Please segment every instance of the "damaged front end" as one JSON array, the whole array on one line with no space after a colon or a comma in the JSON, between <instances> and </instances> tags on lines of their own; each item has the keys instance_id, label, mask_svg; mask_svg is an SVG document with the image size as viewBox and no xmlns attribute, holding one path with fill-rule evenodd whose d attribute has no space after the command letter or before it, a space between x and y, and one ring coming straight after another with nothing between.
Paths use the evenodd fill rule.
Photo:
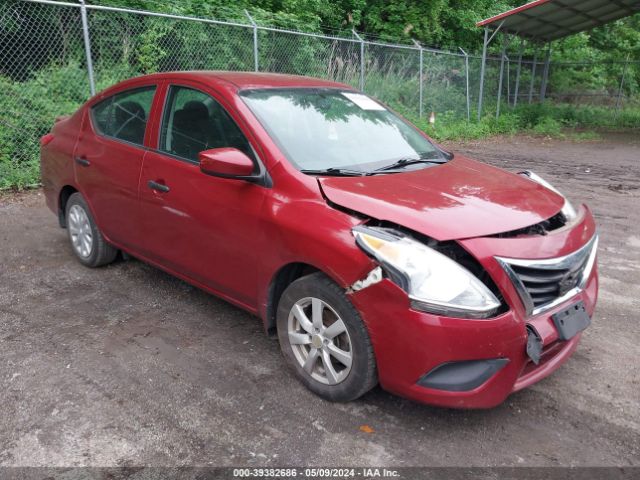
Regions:
<instances>
[{"instance_id":1,"label":"damaged front end","mask_svg":"<svg viewBox=\"0 0 640 480\"><path fill-rule=\"evenodd\" d=\"M412 308L429 313L456 318L491 318L506 312L509 308L503 293L486 264L488 259L501 265L499 255L491 255L490 259L479 258L469 246L489 242L498 245L508 245L510 241L527 246L526 250L530 250L536 239L542 240L552 234L565 232L584 221L585 211L568 215L561 211L543 221L520 229L470 239L440 241L391 223L369 218L360 225L353 228L352 232L359 247L379 265L347 288L347 293L351 294L367 288L387 278L407 293ZM505 277L502 265L498 281L503 285ZM533 309L525 308L529 316ZM513 279L507 275L506 279L512 283Z\"/></svg>"},{"instance_id":2,"label":"damaged front end","mask_svg":"<svg viewBox=\"0 0 640 480\"><path fill-rule=\"evenodd\" d=\"M497 294L497 288L491 289L462 264L449 256L440 243L431 241L431 245L403 231L385 227L360 225L352 229L357 245L368 255L380 264L380 270L375 269L365 278L352 285L351 290L356 291L378 282L382 279L382 273L407 293L414 309L434 314L462 318L487 318L495 315L503 304Z\"/></svg>"},{"instance_id":3,"label":"damaged front end","mask_svg":"<svg viewBox=\"0 0 640 480\"><path fill-rule=\"evenodd\" d=\"M570 357L579 342L580 332L587 324L573 322L574 330L563 336L558 326L569 313L584 320L592 315L597 297L597 271L595 261L595 224L588 209L581 206L574 221L544 234L535 231L501 236L487 236L456 240L438 241L391 223L370 219L352 230L356 242L377 264L369 268L369 273L349 287L351 299L370 329L379 367L379 379L384 388L427 403L452 407L491 407L501 402L511 393L531 385L552 373ZM589 250L578 289L560 303L554 302L548 310L535 314L526 308L517 288L496 257L553 259L574 258ZM427 291L456 293L448 287L455 284L470 285L470 280L449 273L462 268L497 299L498 306L481 313L465 311L460 305L475 297L463 293L449 299L446 306L442 298L422 298ZM417 277L411 273L425 270L421 258L401 253L406 237L446 258L444 270L428 264L426 275ZM435 280L422 289L417 284L427 282L429 276ZM405 260L413 260L411 270ZM373 237L362 241L365 234Z\"/></svg>"},{"instance_id":4,"label":"damaged front end","mask_svg":"<svg viewBox=\"0 0 640 480\"><path fill-rule=\"evenodd\" d=\"M351 294L364 289L370 286L380 282L384 278L382 268L378 266L369 272L366 277L355 282L351 286L347 288L347 294Z\"/></svg>"},{"instance_id":5,"label":"damaged front end","mask_svg":"<svg viewBox=\"0 0 640 480\"><path fill-rule=\"evenodd\" d=\"M579 215L569 201L547 182L533 172L525 171L518 174L558 195L562 200L554 214L535 223L515 229L477 236L463 236L457 239L438 240L426 235L425 226L415 225L416 230L387 221L376 220L365 213L355 212L324 197L330 205L340 210L347 211L364 220L363 224L354 228L352 232L359 247L380 265L376 268L347 288L347 293L353 293L379 282L386 276L409 295L412 307L431 313L462 318L488 318L508 310L501 292L490 275L477 257L464 246L464 240L481 238L502 240L541 237L572 227L579 219Z\"/></svg>"},{"instance_id":6,"label":"damaged front end","mask_svg":"<svg viewBox=\"0 0 640 480\"><path fill-rule=\"evenodd\" d=\"M356 244L373 261L346 290L370 331L377 362L380 382L385 389L427 403L452 407L491 407L501 402L510 394L540 380L553 372L571 356L594 310L597 297L596 233L593 217L586 205L574 210L569 201L535 176L524 175L527 179L518 179L520 192L515 191L508 205L487 204L487 197L476 192L457 190L455 198L447 193L450 202L441 208L397 200L392 206L344 195L335 188L324 198L329 205L353 217L359 224L351 229ZM504 266L505 261L516 271L529 299ZM543 195L544 207L534 209L523 202L525 196L532 205L539 199L535 195ZM475 215L486 206L491 212Z\"/></svg>"}]
</instances>

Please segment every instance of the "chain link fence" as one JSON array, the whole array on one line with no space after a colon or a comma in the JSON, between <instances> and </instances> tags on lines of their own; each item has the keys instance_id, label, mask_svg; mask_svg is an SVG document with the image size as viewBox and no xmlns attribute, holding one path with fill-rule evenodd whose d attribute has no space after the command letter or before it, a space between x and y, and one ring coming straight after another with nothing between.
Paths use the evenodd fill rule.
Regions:
<instances>
[{"instance_id":1,"label":"chain link fence","mask_svg":"<svg viewBox=\"0 0 640 480\"><path fill-rule=\"evenodd\" d=\"M184 70L253 70L253 65L252 31L250 27L207 21L200 21L152 15L114 9L98 9L87 6L88 28L92 61L97 91L117 82L133 76L154 72Z\"/></svg>"},{"instance_id":2,"label":"chain link fence","mask_svg":"<svg viewBox=\"0 0 640 480\"><path fill-rule=\"evenodd\" d=\"M417 44L405 45L390 44L361 37L355 32L349 38L279 29L256 24L247 12L247 23L236 23L53 0L3 0L0 6L0 188L31 183L38 175L38 139L48 131L57 116L71 113L93 93L129 77L155 72L177 70L251 70L305 75L329 79L355 86L414 118L435 112L468 119L478 103L480 60L479 55L425 48ZM622 62L617 70L593 65L552 64L547 96L563 101L621 106L638 96L637 64ZM542 63L525 60L521 63L519 89L515 92L518 64L511 58L506 61L501 99L504 104L535 101L538 97ZM488 57L486 68L484 101L488 113L497 104L500 67L500 58Z\"/></svg>"},{"instance_id":3,"label":"chain link fence","mask_svg":"<svg viewBox=\"0 0 640 480\"><path fill-rule=\"evenodd\" d=\"M0 6L0 187L29 184L39 177L38 152L38 139L47 132L57 116L74 111L90 94L88 72L83 55L84 47L80 9L54 7L47 5L10 2Z\"/></svg>"},{"instance_id":4,"label":"chain link fence","mask_svg":"<svg viewBox=\"0 0 640 480\"><path fill-rule=\"evenodd\" d=\"M640 87L638 80L640 76L640 62L626 61L593 63L589 62L556 62L551 65L549 82L552 89L549 96L555 101L563 103L600 105L618 109L624 106L640 106L640 98L638 94Z\"/></svg>"}]
</instances>

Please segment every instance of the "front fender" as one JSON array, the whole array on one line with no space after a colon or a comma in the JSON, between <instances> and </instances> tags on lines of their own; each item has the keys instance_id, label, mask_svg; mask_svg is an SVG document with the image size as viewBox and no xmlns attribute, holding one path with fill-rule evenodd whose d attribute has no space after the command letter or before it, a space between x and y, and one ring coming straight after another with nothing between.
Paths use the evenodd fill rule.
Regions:
<instances>
[{"instance_id":1,"label":"front fender","mask_svg":"<svg viewBox=\"0 0 640 480\"><path fill-rule=\"evenodd\" d=\"M264 269L262 284L259 289L260 295L258 306L261 318L266 321L270 287L280 270L287 265L294 263L306 264L324 273L344 289L365 276L376 264L358 248L350 229L363 222L361 219L330 207L323 200L305 199L292 202L274 202L267 214L271 227L267 239L273 249L263 265Z\"/></svg>"}]
</instances>

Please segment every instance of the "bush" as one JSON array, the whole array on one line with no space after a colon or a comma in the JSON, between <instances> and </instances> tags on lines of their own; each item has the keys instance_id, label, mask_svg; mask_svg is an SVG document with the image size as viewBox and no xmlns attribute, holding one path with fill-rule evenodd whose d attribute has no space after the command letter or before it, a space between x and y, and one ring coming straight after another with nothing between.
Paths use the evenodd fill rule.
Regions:
<instances>
[{"instance_id":1,"label":"bush","mask_svg":"<svg viewBox=\"0 0 640 480\"><path fill-rule=\"evenodd\" d=\"M0 77L0 111L4 112L0 125L0 189L11 187L20 188L37 183L39 179L39 138L50 130L57 116L73 112L88 95L88 84L85 71L75 64L62 67L53 67L43 70L25 82L16 82L4 77Z\"/></svg>"},{"instance_id":2,"label":"bush","mask_svg":"<svg viewBox=\"0 0 640 480\"><path fill-rule=\"evenodd\" d=\"M416 78L400 78L393 72L371 72L367 77L367 91L375 91L375 95L387 102L435 139L442 140L478 139L496 135L510 135L521 132L539 135L562 136L568 133L571 138L578 140L594 139L593 129L610 128L640 128L640 108L625 108L617 112L607 107L542 104L525 104L513 109L505 105L499 118L489 112L479 121L467 122L455 108L463 102L452 92L447 99L445 90L430 89L435 99L441 99L441 107L452 109L438 115L435 126L430 125L426 118L417 118L416 105ZM74 112L89 95L88 81L85 67L76 61L64 65L52 65L33 74L22 81L0 76L0 110L3 114L0 124L0 189L26 187L39 182L39 138L50 130L57 116ZM135 76L137 72L134 66L123 64L101 69L97 72L98 90L102 89L124 78ZM434 104L434 99L427 99L427 104ZM588 130L575 133L575 129Z\"/></svg>"},{"instance_id":3,"label":"bush","mask_svg":"<svg viewBox=\"0 0 640 480\"><path fill-rule=\"evenodd\" d=\"M77 63L71 63L65 66L54 66L41 70L22 83L0 76L0 110L3 116L0 122L0 189L12 188L22 188L39 183L39 138L50 131L56 117L74 112L90 95L86 68ZM99 73L97 86L99 90L115 83L120 79L135 76L126 66Z\"/></svg>"},{"instance_id":4,"label":"bush","mask_svg":"<svg viewBox=\"0 0 640 480\"><path fill-rule=\"evenodd\" d=\"M430 125L425 118L419 119L413 111L402 112L414 123L432 137L439 140L467 140L484 138L495 135L509 135L517 133L562 137L568 133L570 137L576 140L592 140L599 137L593 130L605 129L640 128L640 108L628 108L617 111L604 107L565 105L546 104L526 104L510 110L506 108L497 120L494 114L487 114L479 121L468 122L452 112L448 112L437 116L435 126ZM588 130L577 133L575 129L584 129Z\"/></svg>"},{"instance_id":5,"label":"bush","mask_svg":"<svg viewBox=\"0 0 640 480\"><path fill-rule=\"evenodd\" d=\"M539 119L539 121L530 129L533 133L541 135L556 136L560 135L562 127L562 124L557 120L549 116L546 116Z\"/></svg>"}]
</instances>

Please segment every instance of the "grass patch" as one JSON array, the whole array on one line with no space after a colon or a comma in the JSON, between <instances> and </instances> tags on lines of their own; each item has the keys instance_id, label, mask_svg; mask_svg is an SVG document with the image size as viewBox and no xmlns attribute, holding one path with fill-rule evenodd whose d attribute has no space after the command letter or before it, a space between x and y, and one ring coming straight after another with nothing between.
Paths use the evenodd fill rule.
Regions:
<instances>
[{"instance_id":1,"label":"grass patch","mask_svg":"<svg viewBox=\"0 0 640 480\"><path fill-rule=\"evenodd\" d=\"M577 141L592 141L601 138L597 131L612 129L640 129L640 107L622 109L616 113L614 110L604 107L542 104L521 105L515 109L508 109L497 119L494 114L487 114L478 121L468 122L449 112L438 115L435 126L429 125L427 118L420 119L410 112L406 116L429 135L438 140L466 140L481 139L499 135L511 135L519 133L557 138L567 138Z\"/></svg>"},{"instance_id":2,"label":"grass patch","mask_svg":"<svg viewBox=\"0 0 640 480\"><path fill-rule=\"evenodd\" d=\"M576 131L568 133L567 137L572 140L581 142L582 141L597 141L602 139L602 137L597 131L592 131L574 132Z\"/></svg>"}]
</instances>

